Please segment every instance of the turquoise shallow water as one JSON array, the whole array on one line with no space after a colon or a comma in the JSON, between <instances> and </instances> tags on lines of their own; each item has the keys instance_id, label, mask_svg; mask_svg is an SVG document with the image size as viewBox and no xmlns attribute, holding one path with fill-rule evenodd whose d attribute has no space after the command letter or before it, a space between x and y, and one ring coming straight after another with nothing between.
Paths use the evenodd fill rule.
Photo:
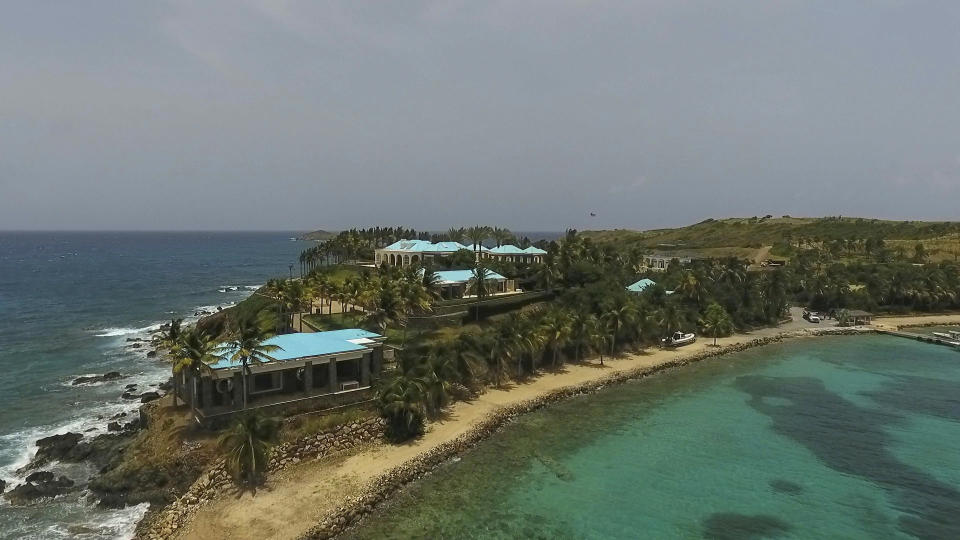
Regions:
<instances>
[{"instance_id":1,"label":"turquoise shallow water","mask_svg":"<svg viewBox=\"0 0 960 540\"><path fill-rule=\"evenodd\" d=\"M960 353L946 348L881 335L796 341L731 355L608 389L524 416L467 454L410 487L348 536L354 538L765 538L960 538Z\"/></svg>"}]
</instances>

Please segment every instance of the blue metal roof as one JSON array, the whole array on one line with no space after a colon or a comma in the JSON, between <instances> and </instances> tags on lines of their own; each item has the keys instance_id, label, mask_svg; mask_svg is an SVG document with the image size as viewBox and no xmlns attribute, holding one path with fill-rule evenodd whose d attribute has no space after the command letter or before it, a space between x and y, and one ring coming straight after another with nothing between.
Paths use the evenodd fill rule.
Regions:
<instances>
[{"instance_id":1,"label":"blue metal roof","mask_svg":"<svg viewBox=\"0 0 960 540\"><path fill-rule=\"evenodd\" d=\"M456 242L442 242L434 243L424 240L400 240L382 249L397 251L401 251L423 253L425 252L430 253L434 252L451 253L463 249L469 249L468 247Z\"/></svg>"},{"instance_id":2,"label":"blue metal roof","mask_svg":"<svg viewBox=\"0 0 960 540\"><path fill-rule=\"evenodd\" d=\"M381 338L381 335L360 329L345 329L333 331L312 333L297 333L281 335L267 339L263 343L267 345L275 345L281 348L266 355L274 361L287 361L303 358L358 351L368 349L364 345L352 343L348 340ZM222 355L220 360L209 366L213 369L235 368L241 365L240 360L230 360L234 351L227 351Z\"/></svg>"},{"instance_id":3,"label":"blue metal roof","mask_svg":"<svg viewBox=\"0 0 960 540\"><path fill-rule=\"evenodd\" d=\"M530 246L523 250L524 253L536 255L544 255L548 252L544 250L533 246Z\"/></svg>"},{"instance_id":4,"label":"blue metal roof","mask_svg":"<svg viewBox=\"0 0 960 540\"><path fill-rule=\"evenodd\" d=\"M473 270L448 270L446 271L437 271L435 274L442 285L443 284L466 283L474 279ZM488 269L486 269L485 279L492 280L505 280L505 277Z\"/></svg>"},{"instance_id":5,"label":"blue metal roof","mask_svg":"<svg viewBox=\"0 0 960 540\"><path fill-rule=\"evenodd\" d=\"M517 255L530 254L514 245L508 245L504 245L490 249L489 252L495 254L515 254Z\"/></svg>"},{"instance_id":6,"label":"blue metal roof","mask_svg":"<svg viewBox=\"0 0 960 540\"><path fill-rule=\"evenodd\" d=\"M652 285L656 285L656 283L650 279L644 278L626 287L627 290L633 292L641 292Z\"/></svg>"}]
</instances>

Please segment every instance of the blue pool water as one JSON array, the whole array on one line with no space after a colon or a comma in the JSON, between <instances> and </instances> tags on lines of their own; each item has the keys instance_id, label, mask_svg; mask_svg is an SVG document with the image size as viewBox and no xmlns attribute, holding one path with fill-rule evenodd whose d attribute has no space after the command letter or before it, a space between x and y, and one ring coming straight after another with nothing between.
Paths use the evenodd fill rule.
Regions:
<instances>
[{"instance_id":1,"label":"blue pool water","mask_svg":"<svg viewBox=\"0 0 960 540\"><path fill-rule=\"evenodd\" d=\"M20 479L15 471L29 460L36 438L56 433L94 429L88 435L104 432L106 421L96 420L136 406L119 398L124 384L156 384L169 375L169 366L146 358L146 350L127 349L126 338L147 336L147 332L172 317L192 319L197 311L236 303L269 278L287 275L291 263L297 271L297 255L310 244L290 240L294 233L275 233L0 233L0 478L13 485ZM0 498L0 538L49 538L64 537L109 538L126 535L142 508L102 512L77 495L27 508L12 507ZM117 369L128 378L94 387L74 387L69 383L80 374L99 374ZM78 476L85 471L65 471Z\"/></svg>"},{"instance_id":2,"label":"blue pool water","mask_svg":"<svg viewBox=\"0 0 960 540\"><path fill-rule=\"evenodd\" d=\"M892 337L867 336L812 339L773 345L715 359L607 389L526 415L471 451L408 488L351 534L349 538L864 538L960 538L960 354L955 350Z\"/></svg>"}]
</instances>

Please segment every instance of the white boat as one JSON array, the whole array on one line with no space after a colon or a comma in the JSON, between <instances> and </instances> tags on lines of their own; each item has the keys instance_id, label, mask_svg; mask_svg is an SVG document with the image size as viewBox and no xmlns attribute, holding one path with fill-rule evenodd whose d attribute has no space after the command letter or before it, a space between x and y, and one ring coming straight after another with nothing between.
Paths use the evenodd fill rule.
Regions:
<instances>
[{"instance_id":1,"label":"white boat","mask_svg":"<svg viewBox=\"0 0 960 540\"><path fill-rule=\"evenodd\" d=\"M696 339L696 335L693 333L683 333L678 331L668 338L664 338L661 342L664 347L679 347L693 343Z\"/></svg>"},{"instance_id":2,"label":"white boat","mask_svg":"<svg viewBox=\"0 0 960 540\"><path fill-rule=\"evenodd\" d=\"M933 332L932 334L937 337L950 340L955 339L955 337L949 333L937 332Z\"/></svg>"},{"instance_id":3,"label":"white boat","mask_svg":"<svg viewBox=\"0 0 960 540\"><path fill-rule=\"evenodd\" d=\"M953 339L960 339L960 331L949 330L948 333L951 334L951 335Z\"/></svg>"}]
</instances>

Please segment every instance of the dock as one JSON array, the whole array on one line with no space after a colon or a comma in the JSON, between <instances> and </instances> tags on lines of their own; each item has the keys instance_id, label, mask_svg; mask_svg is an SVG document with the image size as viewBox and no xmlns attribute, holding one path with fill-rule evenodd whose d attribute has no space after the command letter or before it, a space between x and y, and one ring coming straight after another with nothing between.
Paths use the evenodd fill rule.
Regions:
<instances>
[{"instance_id":1,"label":"dock","mask_svg":"<svg viewBox=\"0 0 960 540\"><path fill-rule=\"evenodd\" d=\"M957 349L960 349L960 340L952 340L925 334L921 334L912 332L908 332L901 330L894 330L879 328L875 329L879 334L884 334L911 339L924 342L946 346Z\"/></svg>"}]
</instances>

